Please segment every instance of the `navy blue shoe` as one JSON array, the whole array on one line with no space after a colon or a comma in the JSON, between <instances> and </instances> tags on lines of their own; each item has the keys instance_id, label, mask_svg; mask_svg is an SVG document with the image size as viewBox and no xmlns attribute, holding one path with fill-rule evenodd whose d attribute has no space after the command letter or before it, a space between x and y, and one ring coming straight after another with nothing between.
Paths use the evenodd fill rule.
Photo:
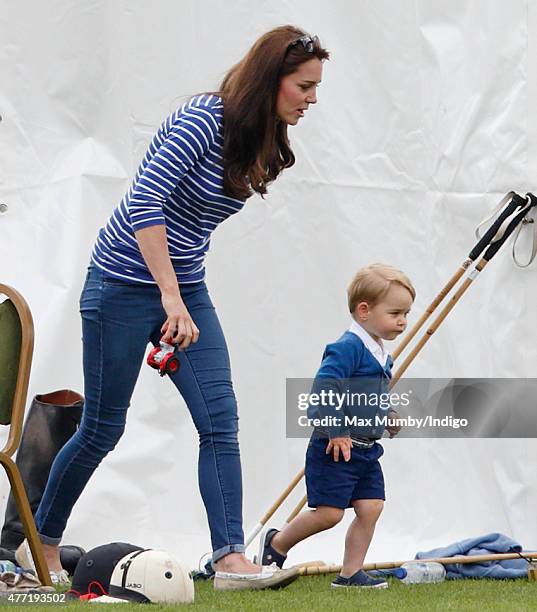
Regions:
<instances>
[{"instance_id":1,"label":"navy blue shoe","mask_svg":"<svg viewBox=\"0 0 537 612\"><path fill-rule=\"evenodd\" d=\"M270 544L272 539L279 530L272 528L265 528L261 533L258 554L256 560L258 564L263 566L275 563L281 569L287 557L277 552Z\"/></svg>"},{"instance_id":2,"label":"navy blue shoe","mask_svg":"<svg viewBox=\"0 0 537 612\"><path fill-rule=\"evenodd\" d=\"M383 589L388 587L388 584L384 578L374 578L370 576L363 570L360 570L350 577L346 578L339 575L336 578L331 584L332 587L337 588L341 587L343 588L354 587Z\"/></svg>"}]
</instances>

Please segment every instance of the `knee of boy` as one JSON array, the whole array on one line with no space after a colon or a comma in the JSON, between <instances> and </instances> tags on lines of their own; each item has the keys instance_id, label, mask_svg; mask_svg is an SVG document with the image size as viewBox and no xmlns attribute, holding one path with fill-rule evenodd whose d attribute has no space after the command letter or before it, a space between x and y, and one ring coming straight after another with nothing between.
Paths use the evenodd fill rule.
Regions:
<instances>
[{"instance_id":1,"label":"knee of boy","mask_svg":"<svg viewBox=\"0 0 537 612\"><path fill-rule=\"evenodd\" d=\"M384 500L379 499L375 500L365 500L366 502L361 505L357 510L358 517L369 522L376 522L380 516L383 510L384 506Z\"/></svg>"},{"instance_id":2,"label":"knee of boy","mask_svg":"<svg viewBox=\"0 0 537 612\"><path fill-rule=\"evenodd\" d=\"M344 510L338 508L336 513L334 513L333 522L333 526L337 525L343 518L345 514Z\"/></svg>"},{"instance_id":3,"label":"knee of boy","mask_svg":"<svg viewBox=\"0 0 537 612\"><path fill-rule=\"evenodd\" d=\"M326 529L333 527L339 523L342 519L344 515L344 510L339 508L326 506L322 506L317 509L316 512L323 525Z\"/></svg>"}]
</instances>

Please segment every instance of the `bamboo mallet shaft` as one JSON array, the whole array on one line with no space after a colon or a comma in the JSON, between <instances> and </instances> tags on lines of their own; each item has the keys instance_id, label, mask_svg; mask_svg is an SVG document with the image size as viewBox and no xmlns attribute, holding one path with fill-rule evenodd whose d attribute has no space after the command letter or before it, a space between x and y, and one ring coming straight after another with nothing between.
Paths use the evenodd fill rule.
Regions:
<instances>
[{"instance_id":1,"label":"bamboo mallet shaft","mask_svg":"<svg viewBox=\"0 0 537 612\"><path fill-rule=\"evenodd\" d=\"M395 361L415 336L439 305L445 298L462 276L472 262L472 260L467 259L461 266L429 305L425 311L409 332L406 333L403 339L394 350L392 354L392 359Z\"/></svg>"},{"instance_id":2,"label":"bamboo mallet shaft","mask_svg":"<svg viewBox=\"0 0 537 612\"><path fill-rule=\"evenodd\" d=\"M424 346L430 339L432 335L436 332L441 324L470 286L480 272L484 269L488 262L487 260L481 259L472 272L465 280L436 318L423 336L419 340L410 352L401 365L394 374L391 381L391 388L399 380L419 353Z\"/></svg>"},{"instance_id":3,"label":"bamboo mallet shaft","mask_svg":"<svg viewBox=\"0 0 537 612\"><path fill-rule=\"evenodd\" d=\"M364 564L363 569L367 571L370 570L380 570L397 568L406 563L436 562L444 565L481 563L493 561L516 559L522 556L531 559L537 559L537 552L523 552L519 554L515 553L503 553L471 556L459 555L451 557L442 557L423 559L412 559L404 561L393 561ZM311 566L307 566L300 568L300 575L315 575L341 572L342 565L325 565L316 567Z\"/></svg>"},{"instance_id":4,"label":"bamboo mallet shaft","mask_svg":"<svg viewBox=\"0 0 537 612\"><path fill-rule=\"evenodd\" d=\"M297 505L293 510L286 520L287 525L289 523L298 515L305 505L307 501L307 495L304 495L300 501Z\"/></svg>"}]
</instances>

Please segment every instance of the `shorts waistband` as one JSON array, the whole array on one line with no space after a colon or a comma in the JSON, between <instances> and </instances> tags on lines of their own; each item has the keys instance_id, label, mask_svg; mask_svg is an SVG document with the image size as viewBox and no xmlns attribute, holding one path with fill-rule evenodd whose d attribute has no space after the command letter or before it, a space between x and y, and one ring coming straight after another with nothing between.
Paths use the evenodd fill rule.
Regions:
<instances>
[{"instance_id":1,"label":"shorts waistband","mask_svg":"<svg viewBox=\"0 0 537 612\"><path fill-rule=\"evenodd\" d=\"M358 448L367 449L372 448L376 441L375 440L365 439L353 438L351 435L352 446L356 448Z\"/></svg>"},{"instance_id":2,"label":"shorts waistband","mask_svg":"<svg viewBox=\"0 0 537 612\"><path fill-rule=\"evenodd\" d=\"M369 438L361 438L351 435L352 446L358 448L367 449L372 448L377 440ZM327 431L320 429L315 429L313 435L314 438L323 438L330 439Z\"/></svg>"}]
</instances>

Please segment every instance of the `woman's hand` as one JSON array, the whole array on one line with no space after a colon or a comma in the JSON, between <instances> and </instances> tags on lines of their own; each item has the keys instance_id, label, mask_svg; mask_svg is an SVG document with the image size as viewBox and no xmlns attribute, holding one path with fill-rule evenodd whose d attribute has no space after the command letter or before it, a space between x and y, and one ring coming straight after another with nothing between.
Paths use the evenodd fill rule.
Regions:
<instances>
[{"instance_id":1,"label":"woman's hand","mask_svg":"<svg viewBox=\"0 0 537 612\"><path fill-rule=\"evenodd\" d=\"M162 336L161 341L171 344L177 344L180 349L185 349L192 343L197 342L199 337L199 331L191 317L183 301L178 293L162 293L162 304L167 315L167 318L161 329Z\"/></svg>"},{"instance_id":2,"label":"woman's hand","mask_svg":"<svg viewBox=\"0 0 537 612\"><path fill-rule=\"evenodd\" d=\"M167 318L161 328L162 337L161 341L171 344L177 344L180 349L185 349L193 342L197 342L199 335L199 331L192 319L180 295L180 291L176 275L170 259L168 250L166 229L164 225L156 225L143 228L135 233L141 252L148 267L161 292L161 299Z\"/></svg>"}]
</instances>

